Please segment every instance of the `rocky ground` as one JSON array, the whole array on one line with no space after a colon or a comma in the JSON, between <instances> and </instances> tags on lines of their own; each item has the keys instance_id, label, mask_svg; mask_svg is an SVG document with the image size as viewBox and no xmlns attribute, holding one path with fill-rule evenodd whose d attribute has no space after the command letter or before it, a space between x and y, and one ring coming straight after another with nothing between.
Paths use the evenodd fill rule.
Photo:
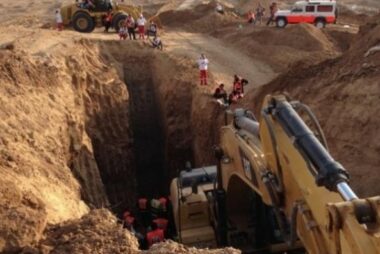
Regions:
<instances>
[{"instance_id":1,"label":"rocky ground","mask_svg":"<svg viewBox=\"0 0 380 254\"><path fill-rule=\"evenodd\" d=\"M240 14L255 5L257 1L223 1L228 8L225 17L214 13L215 2L181 1L133 1L157 17L164 28L161 33L165 46L164 51L153 51L146 42L136 41L120 42L115 34L103 34L100 28L91 34L79 34L68 29L61 33L54 30L52 19L54 9L71 1L37 1L5 0L0 3L0 52L0 230L0 253L140 253L135 237L120 226L115 216L108 211L118 213L134 205L138 193L166 194L169 179L175 176L187 159L197 166L213 164L212 146L218 143L218 129L222 123L224 110L209 96L218 83L224 82L230 89L233 74L238 74L250 79L247 96L241 104L254 110L258 108L265 94L285 91L310 105L316 112L327 135L332 153L351 172L354 189L362 195L376 195L380 190L377 184L378 147L377 140L379 85L379 19L353 13L370 7L372 13L379 9L377 1L343 2L347 8L340 24L321 30L309 25L290 26L282 30L263 26L249 27ZM150 249L149 253L239 253L235 249L212 250L198 250L167 241ZM199 87L195 60L202 51L210 58L211 86ZM160 165L161 171L157 172L155 165Z\"/></svg>"}]
</instances>

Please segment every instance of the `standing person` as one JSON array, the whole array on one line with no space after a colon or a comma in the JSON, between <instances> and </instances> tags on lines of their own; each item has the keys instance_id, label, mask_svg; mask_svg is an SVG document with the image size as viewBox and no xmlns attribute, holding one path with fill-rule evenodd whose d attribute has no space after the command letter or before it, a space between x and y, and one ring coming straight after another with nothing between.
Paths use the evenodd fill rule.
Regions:
<instances>
[{"instance_id":1,"label":"standing person","mask_svg":"<svg viewBox=\"0 0 380 254\"><path fill-rule=\"evenodd\" d=\"M55 13L55 17L57 29L58 31L62 31L63 29L63 19L59 9L57 9Z\"/></svg>"},{"instance_id":2,"label":"standing person","mask_svg":"<svg viewBox=\"0 0 380 254\"><path fill-rule=\"evenodd\" d=\"M247 15L248 23L252 23L255 24L255 14L254 12L250 10Z\"/></svg>"},{"instance_id":3,"label":"standing person","mask_svg":"<svg viewBox=\"0 0 380 254\"><path fill-rule=\"evenodd\" d=\"M123 24L119 29L119 34L120 40L126 40L127 36L128 33L127 28L125 24Z\"/></svg>"},{"instance_id":4,"label":"standing person","mask_svg":"<svg viewBox=\"0 0 380 254\"><path fill-rule=\"evenodd\" d=\"M262 23L262 19L264 16L265 8L262 7L261 3L259 3L257 8L256 9L256 22L259 21L261 26Z\"/></svg>"},{"instance_id":5,"label":"standing person","mask_svg":"<svg viewBox=\"0 0 380 254\"><path fill-rule=\"evenodd\" d=\"M136 40L135 29L135 22L132 16L130 14L126 20L126 24L128 31L129 38L131 41L133 37L133 40Z\"/></svg>"},{"instance_id":6,"label":"standing person","mask_svg":"<svg viewBox=\"0 0 380 254\"><path fill-rule=\"evenodd\" d=\"M150 23L147 33L147 37L149 38L151 34L154 38L155 37L157 36L158 28L156 24L154 23L156 22L150 21Z\"/></svg>"},{"instance_id":7,"label":"standing person","mask_svg":"<svg viewBox=\"0 0 380 254\"><path fill-rule=\"evenodd\" d=\"M108 32L110 27L112 26L112 22L113 14L111 10L109 10L105 16L104 19L104 24L105 28L104 32Z\"/></svg>"},{"instance_id":8,"label":"standing person","mask_svg":"<svg viewBox=\"0 0 380 254\"><path fill-rule=\"evenodd\" d=\"M139 39L145 39L145 28L146 20L143 15L144 14L140 14L139 18L137 19L137 23L139 35Z\"/></svg>"},{"instance_id":9,"label":"standing person","mask_svg":"<svg viewBox=\"0 0 380 254\"><path fill-rule=\"evenodd\" d=\"M267 26L271 24L275 21L274 19L275 13L276 13L278 9L277 10L277 6L276 2L274 2L270 5L269 10L270 8L270 16L268 20L266 26L267 24Z\"/></svg>"},{"instance_id":10,"label":"standing person","mask_svg":"<svg viewBox=\"0 0 380 254\"><path fill-rule=\"evenodd\" d=\"M197 62L198 63L198 67L200 71L200 85L207 85L207 74L209 61L208 60L204 54L201 54L201 55Z\"/></svg>"}]
</instances>

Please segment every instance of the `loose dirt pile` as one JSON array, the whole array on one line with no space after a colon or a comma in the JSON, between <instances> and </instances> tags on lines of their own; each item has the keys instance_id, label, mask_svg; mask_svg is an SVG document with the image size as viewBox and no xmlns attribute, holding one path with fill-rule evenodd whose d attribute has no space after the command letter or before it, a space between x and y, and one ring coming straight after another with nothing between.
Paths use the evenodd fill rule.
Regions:
<instances>
[{"instance_id":1,"label":"loose dirt pile","mask_svg":"<svg viewBox=\"0 0 380 254\"><path fill-rule=\"evenodd\" d=\"M45 232L46 238L40 242L38 248L28 248L24 249L23 253L39 253L43 254L48 253L56 254L75 253L137 253L139 252L137 239L127 230L123 229L122 225L118 223L116 218L107 209L101 209L99 210L94 210L79 219L66 221L66 222L47 227Z\"/></svg>"},{"instance_id":2,"label":"loose dirt pile","mask_svg":"<svg viewBox=\"0 0 380 254\"><path fill-rule=\"evenodd\" d=\"M258 109L263 98L266 94L287 92L293 97L310 105L315 112L322 125L330 145L331 151L335 158L343 163L352 176L352 187L362 196L378 195L380 191L378 183L379 172L378 167L380 162L378 154L380 150L378 142L379 111L380 85L379 77L380 73L380 25L378 20L363 26L351 48L339 58L323 62L315 66L305 68L301 63L295 66L287 73L279 77L274 81L258 89L255 94L245 99L247 104L254 102L254 109Z\"/></svg>"},{"instance_id":3,"label":"loose dirt pile","mask_svg":"<svg viewBox=\"0 0 380 254\"><path fill-rule=\"evenodd\" d=\"M241 18L234 13L231 9L227 9L224 15L219 14L215 11L216 3L215 1L209 2L211 3L198 5L195 7L190 9L180 10L170 10L160 13L158 17L163 25L173 28L185 30L190 32L205 33L215 32L218 28L222 28L226 26L230 26L241 22Z\"/></svg>"}]
</instances>

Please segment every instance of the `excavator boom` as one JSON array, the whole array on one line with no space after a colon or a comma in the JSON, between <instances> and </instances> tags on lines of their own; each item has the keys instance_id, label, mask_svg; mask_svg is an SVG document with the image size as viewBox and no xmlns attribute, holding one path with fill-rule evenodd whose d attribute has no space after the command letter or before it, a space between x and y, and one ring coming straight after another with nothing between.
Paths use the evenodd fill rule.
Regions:
<instances>
[{"instance_id":1,"label":"excavator boom","mask_svg":"<svg viewBox=\"0 0 380 254\"><path fill-rule=\"evenodd\" d=\"M329 152L326 139L316 118L307 106L297 101L290 101L284 96L269 96L265 97L259 122L251 112L241 109L226 112L226 124L221 128L220 139L220 146L216 148L217 166L213 167L182 171L178 178L174 179L171 186L171 193L177 230L181 241L187 244L213 247L216 243L220 246L231 246L239 248L245 253L300 253L321 254L371 254L380 253L380 197L360 199L349 186L349 175L345 168L333 158ZM304 121L301 116L308 116L308 121Z\"/></svg>"},{"instance_id":2,"label":"excavator boom","mask_svg":"<svg viewBox=\"0 0 380 254\"><path fill-rule=\"evenodd\" d=\"M238 209L246 206L247 200L237 201L238 196L243 197L252 191L256 200L260 200L272 216L266 225L273 225L270 230L274 232L260 247L270 249L281 241L287 244L289 250L300 241L308 253L380 253L379 217L378 202L380 198L359 199L348 185L349 175L342 165L335 161L329 153L325 139L318 122L308 107L298 102L290 102L283 96L267 96L262 109L260 123L247 111L240 109L230 113L226 125L221 131L220 162L218 186L225 191L228 228L236 228L247 233L253 230L246 226L257 217L258 210L250 208ZM296 111L300 111L309 116L318 135L313 133ZM251 234L253 241L259 235L255 232ZM278 235L282 235L273 240L273 235ZM225 231L228 239L230 233Z\"/></svg>"}]
</instances>

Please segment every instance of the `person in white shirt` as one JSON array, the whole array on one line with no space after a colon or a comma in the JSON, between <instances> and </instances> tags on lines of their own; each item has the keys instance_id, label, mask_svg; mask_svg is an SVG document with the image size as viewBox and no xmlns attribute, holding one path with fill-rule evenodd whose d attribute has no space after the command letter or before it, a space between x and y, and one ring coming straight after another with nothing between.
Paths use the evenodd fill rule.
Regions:
<instances>
[{"instance_id":1,"label":"person in white shirt","mask_svg":"<svg viewBox=\"0 0 380 254\"><path fill-rule=\"evenodd\" d=\"M139 39L145 39L145 28L146 20L143 15L144 14L140 14L140 17L137 19L137 23L139 35Z\"/></svg>"},{"instance_id":2,"label":"person in white shirt","mask_svg":"<svg viewBox=\"0 0 380 254\"><path fill-rule=\"evenodd\" d=\"M201 55L197 62L198 63L198 67L200 71L200 85L207 85L207 74L209 61L208 60L204 54L201 54Z\"/></svg>"},{"instance_id":3,"label":"person in white shirt","mask_svg":"<svg viewBox=\"0 0 380 254\"><path fill-rule=\"evenodd\" d=\"M61 11L57 9L55 12L55 18L58 31L62 31L63 29L63 20L62 16L60 12Z\"/></svg>"}]
</instances>

